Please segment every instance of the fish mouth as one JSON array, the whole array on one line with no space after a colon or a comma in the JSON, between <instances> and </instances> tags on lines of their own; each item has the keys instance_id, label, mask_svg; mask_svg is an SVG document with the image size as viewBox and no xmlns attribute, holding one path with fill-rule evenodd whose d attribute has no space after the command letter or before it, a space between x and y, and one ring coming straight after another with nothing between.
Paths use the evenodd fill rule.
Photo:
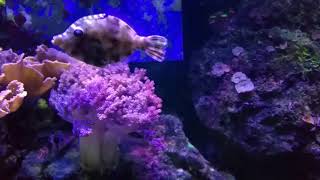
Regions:
<instances>
[{"instance_id":1,"label":"fish mouth","mask_svg":"<svg viewBox=\"0 0 320 180\"><path fill-rule=\"evenodd\" d=\"M54 36L51 41L52 44L57 46L61 46L63 42L62 35L56 35L58 36Z\"/></svg>"}]
</instances>

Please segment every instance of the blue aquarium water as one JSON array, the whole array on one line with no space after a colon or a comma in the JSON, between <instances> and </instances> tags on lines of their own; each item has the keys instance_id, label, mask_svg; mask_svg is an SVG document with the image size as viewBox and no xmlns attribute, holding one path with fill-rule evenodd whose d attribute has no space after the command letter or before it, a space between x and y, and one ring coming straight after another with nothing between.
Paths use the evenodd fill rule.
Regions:
<instances>
[{"instance_id":1,"label":"blue aquarium water","mask_svg":"<svg viewBox=\"0 0 320 180\"><path fill-rule=\"evenodd\" d=\"M152 0L148 1L140 0L131 1L115 0L80 1L76 0L52 1L34 1L16 0L7 2L6 11L14 16L20 13L25 14L27 18L27 25L29 30L40 32L45 36L50 38L54 35L64 32L67 27L81 17L94 14L104 13L118 17L126 22L140 35L158 35L165 36L168 40L168 49L166 55L166 61L179 61L183 60L182 21L182 9L181 0ZM140 62L151 61L151 58L149 58L142 53L137 52L128 59L132 62Z\"/></svg>"},{"instance_id":2,"label":"blue aquarium water","mask_svg":"<svg viewBox=\"0 0 320 180\"><path fill-rule=\"evenodd\" d=\"M320 180L320 0L123 0L0 0L0 180L198 180Z\"/></svg>"}]
</instances>

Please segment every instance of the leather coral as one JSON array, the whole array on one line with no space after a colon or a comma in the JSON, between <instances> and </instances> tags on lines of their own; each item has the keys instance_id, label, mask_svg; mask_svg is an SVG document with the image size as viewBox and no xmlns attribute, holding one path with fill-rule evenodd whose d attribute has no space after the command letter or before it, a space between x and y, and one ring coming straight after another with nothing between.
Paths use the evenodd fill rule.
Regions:
<instances>
[{"instance_id":1,"label":"leather coral","mask_svg":"<svg viewBox=\"0 0 320 180\"><path fill-rule=\"evenodd\" d=\"M23 58L23 54L18 57L19 58L16 62L12 63L6 63L1 66L2 74L0 77L0 84L7 84L14 80L18 80L18 81L23 83L26 90L30 96L39 96L43 94L53 87L57 78L59 77L61 73L69 67L69 64L63 63L56 61L52 61L46 60L41 63L30 60L30 57Z\"/></svg>"},{"instance_id":2,"label":"leather coral","mask_svg":"<svg viewBox=\"0 0 320 180\"><path fill-rule=\"evenodd\" d=\"M23 85L22 86L29 96L35 97L36 96L40 96L45 93L53 87L57 78L61 75L63 71L69 68L69 64L56 61L45 60L41 62L37 61L34 57L30 56L28 57L24 57L24 54L18 55L11 51L13 50L8 50L6 51L0 51L0 64L1 66L0 85L5 86L9 85L13 82L19 82L19 86ZM6 99L9 95L7 90L4 90L0 98L0 103L5 104ZM13 112L7 108L5 112ZM0 112L0 117L2 115Z\"/></svg>"},{"instance_id":3,"label":"leather coral","mask_svg":"<svg viewBox=\"0 0 320 180\"><path fill-rule=\"evenodd\" d=\"M23 85L24 84L16 80L15 80L13 81L12 81L8 84L6 89L1 91L0 94L0 118L1 118L12 112L14 112L18 110L18 109L22 104L24 97L26 97L27 93L24 89Z\"/></svg>"}]
</instances>

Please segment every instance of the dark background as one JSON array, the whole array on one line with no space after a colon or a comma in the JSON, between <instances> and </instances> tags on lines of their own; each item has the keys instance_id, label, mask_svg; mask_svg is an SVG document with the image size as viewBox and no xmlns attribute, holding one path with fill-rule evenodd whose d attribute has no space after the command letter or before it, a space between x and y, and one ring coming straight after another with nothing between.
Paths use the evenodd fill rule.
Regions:
<instances>
[{"instance_id":1,"label":"dark background","mask_svg":"<svg viewBox=\"0 0 320 180\"><path fill-rule=\"evenodd\" d=\"M183 21L184 61L173 61L158 63L159 62L137 63L131 63L131 67L139 67L146 68L150 78L155 81L157 94L164 100L163 109L163 113L168 113L176 115L183 120L185 132L195 146L201 146L201 139L208 136L207 134L203 134L203 128L197 118L191 99L191 90L188 81L188 72L191 55L196 51L202 48L206 41L215 34L210 29L208 21L209 16L215 12L236 7L240 2L236 0L214 1L216 0L201 0L197 1L193 0L183 0Z\"/></svg>"}]
</instances>

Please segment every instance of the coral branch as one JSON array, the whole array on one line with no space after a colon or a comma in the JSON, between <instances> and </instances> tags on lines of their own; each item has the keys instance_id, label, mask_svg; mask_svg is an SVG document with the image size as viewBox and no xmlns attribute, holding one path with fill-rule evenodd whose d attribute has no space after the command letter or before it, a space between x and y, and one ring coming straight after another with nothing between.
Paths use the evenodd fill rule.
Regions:
<instances>
[{"instance_id":1,"label":"coral branch","mask_svg":"<svg viewBox=\"0 0 320 180\"><path fill-rule=\"evenodd\" d=\"M83 63L83 62L78 60L78 59L72 57L62 52L52 48L48 48L48 47L44 45L41 45L37 47L36 51L37 55L35 57L38 61L42 62L43 60L52 59L62 62L66 63L75 64Z\"/></svg>"},{"instance_id":2,"label":"coral branch","mask_svg":"<svg viewBox=\"0 0 320 180\"><path fill-rule=\"evenodd\" d=\"M7 87L6 90L1 91L0 94L0 118L1 118L12 112L14 112L18 110L18 109L21 105L23 101L24 97L26 97L27 93L28 92L24 91L23 83L15 80L11 82L10 82Z\"/></svg>"}]
</instances>

